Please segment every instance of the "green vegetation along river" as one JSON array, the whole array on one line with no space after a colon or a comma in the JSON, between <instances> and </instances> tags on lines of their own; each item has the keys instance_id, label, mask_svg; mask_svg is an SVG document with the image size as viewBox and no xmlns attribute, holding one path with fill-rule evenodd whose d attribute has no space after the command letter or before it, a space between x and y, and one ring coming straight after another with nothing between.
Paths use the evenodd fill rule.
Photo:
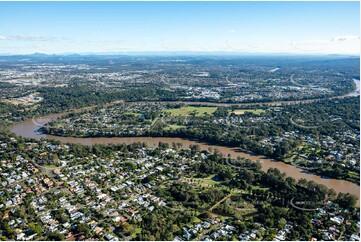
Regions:
<instances>
[{"instance_id":1,"label":"green vegetation along river","mask_svg":"<svg viewBox=\"0 0 361 242\"><path fill-rule=\"evenodd\" d=\"M61 113L45 116L40 118L27 120L17 124L10 128L10 131L18 135L23 137L39 139L42 138L58 140L63 142L76 143L87 145L117 143L124 143L128 144L136 142L144 142L151 146L156 146L160 142L171 144L174 143L181 143L185 147L189 147L189 145L199 145L201 149L207 150L210 149L218 149L223 155L229 155L233 158L240 156L254 161L258 160L262 163L262 168L265 172L270 168L276 168L297 180L304 178L325 185L329 188L333 188L336 192L340 192L353 194L360 198L360 186L348 181L335 179L331 179L312 174L306 171L291 165L264 157L237 150L236 148L204 144L205 143L178 138L152 137L102 138L86 138L64 137L37 133L37 130L51 120L66 114L67 113Z\"/></svg>"}]
</instances>

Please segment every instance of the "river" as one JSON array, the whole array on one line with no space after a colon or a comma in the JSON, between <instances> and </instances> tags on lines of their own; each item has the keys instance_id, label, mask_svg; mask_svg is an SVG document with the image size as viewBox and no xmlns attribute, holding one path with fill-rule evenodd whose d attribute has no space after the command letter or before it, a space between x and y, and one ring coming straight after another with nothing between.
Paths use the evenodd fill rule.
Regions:
<instances>
[{"instance_id":1,"label":"river","mask_svg":"<svg viewBox=\"0 0 361 242\"><path fill-rule=\"evenodd\" d=\"M335 179L331 179L312 174L306 171L291 165L278 161L273 160L262 156L254 155L250 153L239 151L235 148L226 147L222 146L210 145L203 143L180 138L156 137L137 137L115 138L86 138L64 137L37 133L37 130L52 119L62 116L67 113L63 113L61 114L56 114L45 116L40 118L27 120L11 127L10 131L20 136L38 139L42 138L60 140L58 141L73 143L77 143L85 145L102 144L107 144L111 143L116 144L123 143L130 144L136 142L144 142L148 144L148 146L156 146L160 141L172 145L173 142L180 143L186 148L193 144L198 144L203 150L213 149L217 149L224 155L229 155L233 158L240 156L254 161L259 160L262 165L262 170L266 171L270 168L276 168L297 180L304 178L308 180L312 180L317 183L326 185L328 188L332 188L337 192L350 193L356 195L360 199L360 188L358 185L348 181Z\"/></svg>"}]
</instances>

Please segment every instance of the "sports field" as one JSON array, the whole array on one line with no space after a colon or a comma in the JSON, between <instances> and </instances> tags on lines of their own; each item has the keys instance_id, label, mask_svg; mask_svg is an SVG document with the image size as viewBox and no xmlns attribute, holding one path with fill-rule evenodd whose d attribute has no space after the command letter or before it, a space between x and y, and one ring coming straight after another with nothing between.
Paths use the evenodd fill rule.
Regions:
<instances>
[{"instance_id":1,"label":"sports field","mask_svg":"<svg viewBox=\"0 0 361 242\"><path fill-rule=\"evenodd\" d=\"M217 107L204 107L186 106L182 106L184 107L173 109L168 109L164 111L170 113L171 116L189 116L193 114L195 114L195 116L204 116L206 113L210 115L211 114L216 111Z\"/></svg>"},{"instance_id":2,"label":"sports field","mask_svg":"<svg viewBox=\"0 0 361 242\"><path fill-rule=\"evenodd\" d=\"M241 115L245 113L246 112L251 112L251 113L259 115L260 114L266 111L262 109L236 109L238 110L234 110L233 113L237 115Z\"/></svg>"}]
</instances>

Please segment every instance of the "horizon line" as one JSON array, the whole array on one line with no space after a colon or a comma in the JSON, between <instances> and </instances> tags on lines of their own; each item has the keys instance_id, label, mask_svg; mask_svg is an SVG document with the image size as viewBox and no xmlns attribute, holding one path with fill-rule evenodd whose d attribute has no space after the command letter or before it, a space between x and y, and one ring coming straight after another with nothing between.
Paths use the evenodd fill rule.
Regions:
<instances>
[{"instance_id":1,"label":"horizon line","mask_svg":"<svg viewBox=\"0 0 361 242\"><path fill-rule=\"evenodd\" d=\"M349 56L360 57L360 53L315 53L283 52L248 52L226 51L153 51L133 51L111 52L91 52L93 51L85 52L74 52L52 53L35 52L33 53L0 53L0 56L32 56L36 55L51 56L64 56L77 55L81 56L94 55L112 55L117 56L124 55L128 55L158 54L194 54L203 55L201 54L210 55L215 55L219 54L226 55L290 55L313 56L331 56L329 55L338 56Z\"/></svg>"}]
</instances>

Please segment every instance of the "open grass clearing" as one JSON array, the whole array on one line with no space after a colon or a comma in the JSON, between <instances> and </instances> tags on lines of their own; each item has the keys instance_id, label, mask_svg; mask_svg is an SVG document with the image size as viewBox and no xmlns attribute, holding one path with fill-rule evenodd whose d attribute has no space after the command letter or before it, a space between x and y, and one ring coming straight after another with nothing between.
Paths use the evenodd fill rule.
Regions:
<instances>
[{"instance_id":1,"label":"open grass clearing","mask_svg":"<svg viewBox=\"0 0 361 242\"><path fill-rule=\"evenodd\" d=\"M166 127L165 126L164 130L168 130L173 129L174 130L182 128L186 128L186 126L182 125L170 125Z\"/></svg>"},{"instance_id":2,"label":"open grass clearing","mask_svg":"<svg viewBox=\"0 0 361 242\"><path fill-rule=\"evenodd\" d=\"M263 187L256 185L258 186L252 185L252 189L255 190L261 190L266 191L270 189L268 188Z\"/></svg>"},{"instance_id":3,"label":"open grass clearing","mask_svg":"<svg viewBox=\"0 0 361 242\"><path fill-rule=\"evenodd\" d=\"M215 176L216 175L211 175L205 178L193 178L195 181L200 183L212 186L215 185L220 184L220 181L217 181L213 180Z\"/></svg>"},{"instance_id":4,"label":"open grass clearing","mask_svg":"<svg viewBox=\"0 0 361 242\"><path fill-rule=\"evenodd\" d=\"M216 111L217 107L202 107L188 106L184 106L180 108L171 109L167 109L163 112L170 113L171 116L189 116L194 113L196 117L197 116L205 116L206 114L206 113L210 115L214 112Z\"/></svg>"},{"instance_id":5,"label":"open grass clearing","mask_svg":"<svg viewBox=\"0 0 361 242\"><path fill-rule=\"evenodd\" d=\"M53 165L44 165L43 167L48 170L52 170L57 168L61 168L59 166Z\"/></svg>"},{"instance_id":6,"label":"open grass clearing","mask_svg":"<svg viewBox=\"0 0 361 242\"><path fill-rule=\"evenodd\" d=\"M220 181L216 181L212 179L215 176L213 175L212 175L205 178L181 178L182 181L191 184L198 185L206 187L208 187L216 185L221 185L221 183Z\"/></svg>"},{"instance_id":7,"label":"open grass clearing","mask_svg":"<svg viewBox=\"0 0 361 242\"><path fill-rule=\"evenodd\" d=\"M236 115L242 115L246 112L249 112L254 114L259 115L264 112L266 111L262 109L237 109L232 112L233 113Z\"/></svg>"}]
</instances>

